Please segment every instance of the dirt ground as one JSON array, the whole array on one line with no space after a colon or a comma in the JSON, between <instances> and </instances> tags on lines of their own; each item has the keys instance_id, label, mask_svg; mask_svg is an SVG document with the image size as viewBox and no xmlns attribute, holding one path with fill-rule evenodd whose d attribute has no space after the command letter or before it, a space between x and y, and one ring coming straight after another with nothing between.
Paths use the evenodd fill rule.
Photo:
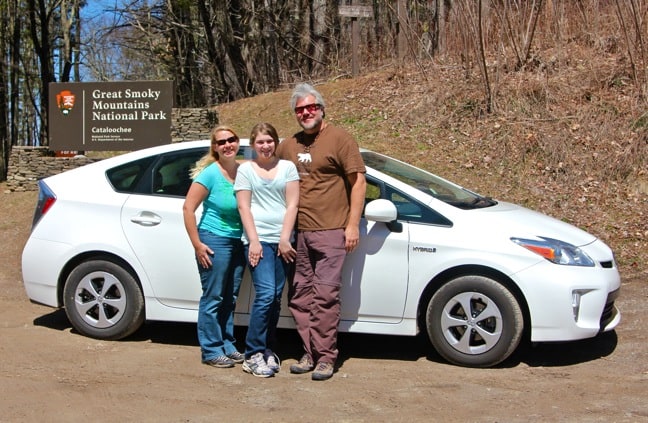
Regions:
<instances>
[{"instance_id":1,"label":"dirt ground","mask_svg":"<svg viewBox=\"0 0 648 423\"><path fill-rule=\"evenodd\" d=\"M561 344L544 344L522 349L500 367L491 369L466 369L446 364L422 338L342 334L339 340L341 356L337 373L329 382L312 382L308 375L290 375L286 368L301 355L295 331L281 331L279 356L284 360L284 369L274 378L260 380L242 372L240 366L232 369L215 369L201 364L194 324L150 323L128 340L114 342L100 341L80 336L71 329L64 312L29 303L21 283L20 254L29 231L36 193L7 193L0 183L0 231L3 246L0 252L0 422L29 421L158 421L181 422L225 421L294 422L328 421L353 422L396 421L491 422L553 421L558 422L627 422L648 421L648 335L640 320L648 299L648 273L643 269L622 270L622 294L617 304L624 317L616 331L590 340ZM245 328L238 328L238 339L243 341Z\"/></svg>"}]
</instances>

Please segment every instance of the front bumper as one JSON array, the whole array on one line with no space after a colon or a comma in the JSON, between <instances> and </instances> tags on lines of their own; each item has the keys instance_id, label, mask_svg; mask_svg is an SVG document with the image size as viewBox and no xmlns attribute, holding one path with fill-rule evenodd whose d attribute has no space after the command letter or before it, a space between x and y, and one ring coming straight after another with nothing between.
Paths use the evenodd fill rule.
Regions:
<instances>
[{"instance_id":1,"label":"front bumper","mask_svg":"<svg viewBox=\"0 0 648 423\"><path fill-rule=\"evenodd\" d=\"M615 265L607 265L611 261L597 262L595 267L563 266L544 261L514 275L528 303L532 342L569 341L590 338L603 331L613 330L621 321L621 314L614 304L620 292L620 276Z\"/></svg>"}]
</instances>

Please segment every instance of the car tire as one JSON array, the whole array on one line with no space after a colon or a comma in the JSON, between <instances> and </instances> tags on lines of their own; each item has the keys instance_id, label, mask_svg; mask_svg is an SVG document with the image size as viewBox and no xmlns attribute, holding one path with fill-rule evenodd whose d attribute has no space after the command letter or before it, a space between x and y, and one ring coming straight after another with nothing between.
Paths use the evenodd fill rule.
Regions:
<instances>
[{"instance_id":1,"label":"car tire","mask_svg":"<svg viewBox=\"0 0 648 423\"><path fill-rule=\"evenodd\" d=\"M475 275L468 275L456 278L443 285L432 297L428 305L426 315L427 332L433 346L439 354L449 362L466 367L491 367L501 362L510 356L520 343L524 324L523 314L515 297L506 287L497 281L488 277Z\"/></svg>"},{"instance_id":2,"label":"car tire","mask_svg":"<svg viewBox=\"0 0 648 423\"><path fill-rule=\"evenodd\" d=\"M115 340L123 338L133 333L143 324L145 316L143 294L133 275L114 262L103 260L90 260L80 264L69 274L64 287L64 304L66 313L73 327L81 334L98 339Z\"/></svg>"}]
</instances>

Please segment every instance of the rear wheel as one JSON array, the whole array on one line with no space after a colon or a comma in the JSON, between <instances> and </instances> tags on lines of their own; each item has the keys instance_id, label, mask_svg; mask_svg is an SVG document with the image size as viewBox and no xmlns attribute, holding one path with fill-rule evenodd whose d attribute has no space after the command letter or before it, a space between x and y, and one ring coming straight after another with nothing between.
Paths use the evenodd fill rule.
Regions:
<instances>
[{"instance_id":1,"label":"rear wheel","mask_svg":"<svg viewBox=\"0 0 648 423\"><path fill-rule=\"evenodd\" d=\"M459 277L448 282L435 293L429 302L426 315L427 332L432 344L439 354L451 363L471 367L489 367L497 364L509 357L519 344L523 329L523 316L519 304L511 292L503 285L497 281L484 276L469 275Z\"/></svg>"},{"instance_id":2,"label":"rear wheel","mask_svg":"<svg viewBox=\"0 0 648 423\"><path fill-rule=\"evenodd\" d=\"M135 332L144 322L144 304L142 292L134 277L126 270L117 264L107 260L91 260L82 263L73 270L66 281L64 289L64 304L67 316L74 328L84 335L99 339L114 340L123 338Z\"/></svg>"}]
</instances>

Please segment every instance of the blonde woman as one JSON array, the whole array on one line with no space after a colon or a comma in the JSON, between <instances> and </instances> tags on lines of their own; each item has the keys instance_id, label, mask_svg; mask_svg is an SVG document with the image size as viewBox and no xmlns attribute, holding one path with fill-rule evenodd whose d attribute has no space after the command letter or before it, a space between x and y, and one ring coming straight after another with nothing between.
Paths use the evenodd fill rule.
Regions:
<instances>
[{"instance_id":1,"label":"blonde woman","mask_svg":"<svg viewBox=\"0 0 648 423\"><path fill-rule=\"evenodd\" d=\"M231 127L221 125L213 129L211 136L211 147L209 152L198 161L191 175L193 181L188 191L183 207L183 214L185 227L195 252L202 288L202 294L199 304L197 328L203 363L219 368L228 368L243 362L244 356L235 347L233 315L244 268L243 246L241 241L242 225L236 202L233 186L239 164L236 159L239 148L239 138ZM197 224L195 213L201 203L203 205L202 216Z\"/></svg>"}]
</instances>

